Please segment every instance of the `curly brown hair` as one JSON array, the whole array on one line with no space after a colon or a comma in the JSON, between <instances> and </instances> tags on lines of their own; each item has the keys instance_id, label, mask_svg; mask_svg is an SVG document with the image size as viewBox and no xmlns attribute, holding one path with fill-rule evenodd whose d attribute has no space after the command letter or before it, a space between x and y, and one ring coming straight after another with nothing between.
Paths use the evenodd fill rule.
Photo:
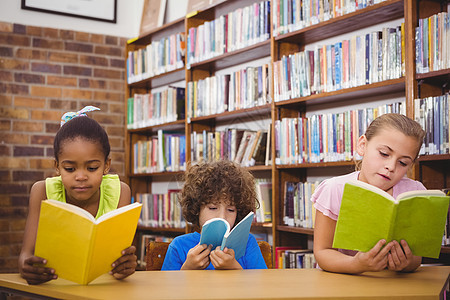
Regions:
<instances>
[{"instance_id":1,"label":"curly brown hair","mask_svg":"<svg viewBox=\"0 0 450 300\"><path fill-rule=\"evenodd\" d=\"M204 162L188 165L187 169L184 174L184 184L181 193L180 202L185 220L193 224L197 231L199 228L199 214L202 206L224 200L235 206L237 211L236 224L240 221L251 211L255 211L259 204L255 188L255 181L253 175L248 171L236 163L226 160L218 160L220 161Z\"/></svg>"}]
</instances>

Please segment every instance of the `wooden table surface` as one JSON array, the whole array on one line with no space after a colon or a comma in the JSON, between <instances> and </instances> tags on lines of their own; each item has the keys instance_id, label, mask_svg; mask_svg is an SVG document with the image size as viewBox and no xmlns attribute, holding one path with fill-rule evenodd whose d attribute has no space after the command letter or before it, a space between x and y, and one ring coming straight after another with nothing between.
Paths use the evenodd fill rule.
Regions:
<instances>
[{"instance_id":1,"label":"wooden table surface","mask_svg":"<svg viewBox=\"0 0 450 300\"><path fill-rule=\"evenodd\" d=\"M399 273L388 271L351 275L330 273L317 269L289 269L209 271L139 271L123 281L116 280L107 274L101 276L86 286L80 285L61 279L39 285L29 285L17 274L0 274L0 291L19 291L41 296L68 299L124 299L128 300L137 299L362 299L443 299L445 287L448 287L450 266L428 266L419 268L415 273Z\"/></svg>"}]
</instances>

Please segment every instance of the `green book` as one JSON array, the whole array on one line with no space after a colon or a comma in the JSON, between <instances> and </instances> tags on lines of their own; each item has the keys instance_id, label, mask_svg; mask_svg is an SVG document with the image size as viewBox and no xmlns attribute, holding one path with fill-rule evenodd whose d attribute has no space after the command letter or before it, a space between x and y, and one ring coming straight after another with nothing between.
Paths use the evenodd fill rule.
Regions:
<instances>
[{"instance_id":1,"label":"green book","mask_svg":"<svg viewBox=\"0 0 450 300\"><path fill-rule=\"evenodd\" d=\"M385 191L366 183L359 181L351 181L345 185L340 211L336 226L333 244L333 248L338 248L368 252L380 239L384 239L388 242L394 240L399 241L403 239L407 241L414 255L419 256L435 258L439 257L449 204L449 197L439 190L424 190L404 192L395 199Z\"/></svg>"},{"instance_id":2,"label":"green book","mask_svg":"<svg viewBox=\"0 0 450 300\"><path fill-rule=\"evenodd\" d=\"M134 125L134 99L133 97L129 97L127 101L127 129L133 129Z\"/></svg>"}]
</instances>

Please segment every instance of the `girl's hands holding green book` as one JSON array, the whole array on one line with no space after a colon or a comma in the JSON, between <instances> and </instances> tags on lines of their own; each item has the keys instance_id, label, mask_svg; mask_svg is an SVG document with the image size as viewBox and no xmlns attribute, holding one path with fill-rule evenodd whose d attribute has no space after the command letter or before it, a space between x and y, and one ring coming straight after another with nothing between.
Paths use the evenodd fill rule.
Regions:
<instances>
[{"instance_id":1,"label":"girl's hands holding green book","mask_svg":"<svg viewBox=\"0 0 450 300\"><path fill-rule=\"evenodd\" d=\"M390 243L392 246L390 252L388 256L388 270L407 272L411 272L415 270L421 263L422 258L419 256L414 256L408 244L405 240L401 240L401 243L395 240Z\"/></svg>"},{"instance_id":2,"label":"girl's hands holding green book","mask_svg":"<svg viewBox=\"0 0 450 300\"><path fill-rule=\"evenodd\" d=\"M359 252L354 256L362 270L367 271L380 271L384 269L388 269L393 271L406 272L414 271L421 264L421 257L413 255L411 250L405 240L401 240L401 245L398 241L394 240L388 243L383 239L378 242L369 252Z\"/></svg>"},{"instance_id":3,"label":"girl's hands holding green book","mask_svg":"<svg viewBox=\"0 0 450 300\"><path fill-rule=\"evenodd\" d=\"M386 240L382 239L382 240L378 241L376 245L372 249L367 252L357 252L354 258L358 267L356 268L360 271L354 273L361 273L367 271L380 271L384 269L388 266L388 256L391 249L392 245L391 243L386 244Z\"/></svg>"}]
</instances>

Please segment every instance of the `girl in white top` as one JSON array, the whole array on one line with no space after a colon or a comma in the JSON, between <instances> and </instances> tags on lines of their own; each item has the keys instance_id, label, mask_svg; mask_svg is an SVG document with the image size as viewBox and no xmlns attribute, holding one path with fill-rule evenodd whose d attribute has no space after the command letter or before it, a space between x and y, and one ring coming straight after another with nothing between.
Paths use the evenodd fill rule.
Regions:
<instances>
[{"instance_id":1,"label":"girl in white top","mask_svg":"<svg viewBox=\"0 0 450 300\"><path fill-rule=\"evenodd\" d=\"M318 264L322 269L333 272L357 274L367 271L379 271L386 268L397 271L413 271L419 267L421 262L421 257L413 255L406 241L402 240L402 242L381 240L368 252L346 251L332 248L335 228L338 216L345 183L351 180L357 179L382 189L395 197L405 191L426 189L421 183L405 177L407 171L414 164L422 144L425 133L418 123L400 114L385 114L375 119L367 129L365 134L360 137L357 144L357 153L363 157L358 167L361 171L325 180L319 185L312 197L316 211L314 239L314 254Z\"/></svg>"}]
</instances>

